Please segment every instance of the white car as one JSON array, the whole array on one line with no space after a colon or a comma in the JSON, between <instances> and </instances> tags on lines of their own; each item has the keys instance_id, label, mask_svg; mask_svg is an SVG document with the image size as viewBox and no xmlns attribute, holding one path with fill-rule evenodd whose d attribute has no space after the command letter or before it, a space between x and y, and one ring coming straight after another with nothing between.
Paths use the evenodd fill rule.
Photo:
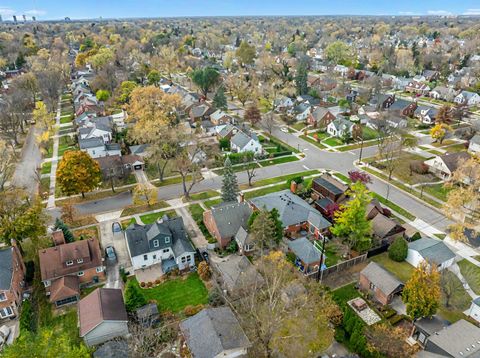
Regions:
<instances>
[{"instance_id":1,"label":"white car","mask_svg":"<svg viewBox=\"0 0 480 358\"><path fill-rule=\"evenodd\" d=\"M285 133L288 133L289 131L287 127L281 127L280 130Z\"/></svg>"}]
</instances>

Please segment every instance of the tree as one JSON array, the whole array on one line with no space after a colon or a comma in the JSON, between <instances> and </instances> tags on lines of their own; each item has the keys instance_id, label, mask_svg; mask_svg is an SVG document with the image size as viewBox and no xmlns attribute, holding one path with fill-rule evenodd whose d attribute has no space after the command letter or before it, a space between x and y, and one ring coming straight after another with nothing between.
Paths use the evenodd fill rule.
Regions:
<instances>
[{"instance_id":1,"label":"tree","mask_svg":"<svg viewBox=\"0 0 480 358\"><path fill-rule=\"evenodd\" d=\"M437 113L436 118L435 116L436 123L440 123L447 124L451 123L453 119L453 112L452 108L448 105L444 105L442 106L441 106Z\"/></svg>"},{"instance_id":2,"label":"tree","mask_svg":"<svg viewBox=\"0 0 480 358\"><path fill-rule=\"evenodd\" d=\"M58 165L56 175L57 184L64 194L68 196L81 193L83 198L85 197L85 193L93 190L101 183L101 172L99 164L86 153L79 150L74 150L72 151L66 151L63 156Z\"/></svg>"},{"instance_id":3,"label":"tree","mask_svg":"<svg viewBox=\"0 0 480 358\"><path fill-rule=\"evenodd\" d=\"M253 179L256 175L256 170L258 166L255 160L254 153L255 152L247 151L243 157L244 167L244 169L247 175L248 180L248 184L251 188Z\"/></svg>"},{"instance_id":4,"label":"tree","mask_svg":"<svg viewBox=\"0 0 480 358\"><path fill-rule=\"evenodd\" d=\"M137 87L137 83L133 81L123 81L120 86L120 90L119 101L122 103L129 103L131 94L133 90Z\"/></svg>"},{"instance_id":5,"label":"tree","mask_svg":"<svg viewBox=\"0 0 480 358\"><path fill-rule=\"evenodd\" d=\"M242 41L240 45L237 49L235 53L236 56L238 60L242 66L249 65L253 64L256 55L256 51L254 46L253 45L249 45L247 41Z\"/></svg>"},{"instance_id":6,"label":"tree","mask_svg":"<svg viewBox=\"0 0 480 358\"><path fill-rule=\"evenodd\" d=\"M447 270L443 270L440 276L440 285L442 293L442 297L445 305L448 309L452 306L453 302L452 302L458 292L463 292L464 288L461 281L456 277L454 273Z\"/></svg>"},{"instance_id":7,"label":"tree","mask_svg":"<svg viewBox=\"0 0 480 358\"><path fill-rule=\"evenodd\" d=\"M216 109L219 109L226 110L228 107L227 103L227 99L224 92L224 87L222 86L220 86L215 94L214 98L213 99L213 104Z\"/></svg>"},{"instance_id":8,"label":"tree","mask_svg":"<svg viewBox=\"0 0 480 358\"><path fill-rule=\"evenodd\" d=\"M15 168L15 155L14 151L9 148L4 140L0 139L0 192L4 190L6 182L10 180Z\"/></svg>"},{"instance_id":9,"label":"tree","mask_svg":"<svg viewBox=\"0 0 480 358\"><path fill-rule=\"evenodd\" d=\"M276 232L275 223L270 213L266 210L260 210L259 214L255 218L253 222L250 230L250 234L255 245L260 248L261 253L263 256L264 249L272 247L276 241Z\"/></svg>"},{"instance_id":10,"label":"tree","mask_svg":"<svg viewBox=\"0 0 480 358\"><path fill-rule=\"evenodd\" d=\"M10 139L15 145L19 145L18 136L22 132L23 126L23 121L24 119L21 113L26 109L18 102L14 96L10 94L3 98L3 104L0 108L0 131L4 137Z\"/></svg>"},{"instance_id":11,"label":"tree","mask_svg":"<svg viewBox=\"0 0 480 358\"><path fill-rule=\"evenodd\" d=\"M198 266L198 270L197 271L200 277L203 281L207 281L209 280L211 276L211 272L207 262L205 261L201 261Z\"/></svg>"},{"instance_id":12,"label":"tree","mask_svg":"<svg viewBox=\"0 0 480 358\"><path fill-rule=\"evenodd\" d=\"M401 262L405 260L407 256L408 252L408 245L406 241L403 237L397 237L393 242L388 249L388 254L389 258L397 262Z\"/></svg>"},{"instance_id":13,"label":"tree","mask_svg":"<svg viewBox=\"0 0 480 358\"><path fill-rule=\"evenodd\" d=\"M372 182L372 180L370 176L365 172L360 171L356 170L352 170L348 172L349 180L350 178L351 182L355 182L359 181L366 185Z\"/></svg>"},{"instance_id":14,"label":"tree","mask_svg":"<svg viewBox=\"0 0 480 358\"><path fill-rule=\"evenodd\" d=\"M163 126L159 132L161 133L150 145L147 151L149 160L152 164L156 165L160 182L163 182L166 169L168 164L181 152L182 148L181 143L189 139L187 139L178 134L178 128L175 127Z\"/></svg>"},{"instance_id":15,"label":"tree","mask_svg":"<svg viewBox=\"0 0 480 358\"><path fill-rule=\"evenodd\" d=\"M349 66L352 62L352 50L349 45L344 42L340 41L336 41L329 44L326 48L325 53L327 58L331 63L335 65L339 64Z\"/></svg>"},{"instance_id":16,"label":"tree","mask_svg":"<svg viewBox=\"0 0 480 358\"><path fill-rule=\"evenodd\" d=\"M347 195L351 198L347 203L340 206L340 210L335 212L335 224L331 227L331 231L334 235L345 238L350 249L354 248L358 251L362 252L368 250L371 246L371 223L367 218L366 206L371 202L371 196L363 183L358 181L351 185L351 188L347 191Z\"/></svg>"},{"instance_id":17,"label":"tree","mask_svg":"<svg viewBox=\"0 0 480 358\"><path fill-rule=\"evenodd\" d=\"M74 235L72 233L68 227L60 218L56 218L54 226L54 230L60 230L62 231L66 242L69 243L75 241Z\"/></svg>"},{"instance_id":18,"label":"tree","mask_svg":"<svg viewBox=\"0 0 480 358\"><path fill-rule=\"evenodd\" d=\"M152 70L148 73L147 78L147 80L149 85L155 85L155 86L159 84L161 78L160 73L156 70Z\"/></svg>"},{"instance_id":19,"label":"tree","mask_svg":"<svg viewBox=\"0 0 480 358\"><path fill-rule=\"evenodd\" d=\"M125 292L125 307L128 312L132 312L148 303L136 280L128 280L126 285Z\"/></svg>"},{"instance_id":20,"label":"tree","mask_svg":"<svg viewBox=\"0 0 480 358\"><path fill-rule=\"evenodd\" d=\"M167 77L171 79L171 75L179 66L179 60L177 55L173 47L169 46L162 46L159 51L159 68L166 73Z\"/></svg>"},{"instance_id":21,"label":"tree","mask_svg":"<svg viewBox=\"0 0 480 358\"><path fill-rule=\"evenodd\" d=\"M408 335L402 327L392 327L386 323L382 323L368 327L365 331L365 335L367 339L369 349L377 351L388 357L408 358L414 356L414 351L411 346L406 343L406 339Z\"/></svg>"},{"instance_id":22,"label":"tree","mask_svg":"<svg viewBox=\"0 0 480 358\"><path fill-rule=\"evenodd\" d=\"M98 90L96 93L96 98L100 101L104 102L108 100L110 97L110 92L107 90Z\"/></svg>"},{"instance_id":23,"label":"tree","mask_svg":"<svg viewBox=\"0 0 480 358\"><path fill-rule=\"evenodd\" d=\"M41 129L46 130L50 130L52 126L52 116L49 114L47 109L45 105L42 101L38 101L35 105L35 108L32 113L32 116L35 121L39 126Z\"/></svg>"},{"instance_id":24,"label":"tree","mask_svg":"<svg viewBox=\"0 0 480 358\"><path fill-rule=\"evenodd\" d=\"M308 72L307 60L306 58L302 58L298 63L297 68L295 79L297 95L304 95L308 93L308 82L307 84Z\"/></svg>"},{"instance_id":25,"label":"tree","mask_svg":"<svg viewBox=\"0 0 480 358\"><path fill-rule=\"evenodd\" d=\"M158 202L157 195L157 189L150 184L144 184L138 183L133 190L133 203L136 205L144 205L151 206Z\"/></svg>"},{"instance_id":26,"label":"tree","mask_svg":"<svg viewBox=\"0 0 480 358\"><path fill-rule=\"evenodd\" d=\"M220 73L214 68L210 67L206 67L202 69L197 69L193 71L190 75L192 81L200 90L204 97L207 97L208 93L217 85L220 80Z\"/></svg>"},{"instance_id":27,"label":"tree","mask_svg":"<svg viewBox=\"0 0 480 358\"><path fill-rule=\"evenodd\" d=\"M436 123L435 126L430 129L430 134L432 138L433 139L441 144L445 138L447 134L447 132L452 131L452 128L448 125L444 123Z\"/></svg>"},{"instance_id":28,"label":"tree","mask_svg":"<svg viewBox=\"0 0 480 358\"><path fill-rule=\"evenodd\" d=\"M255 103L252 103L246 110L244 114L244 119L254 125L261 121L262 117L261 116L260 111Z\"/></svg>"},{"instance_id":29,"label":"tree","mask_svg":"<svg viewBox=\"0 0 480 358\"><path fill-rule=\"evenodd\" d=\"M273 208L270 212L271 217L274 223L274 235L276 244L278 245L281 241L283 237L284 231L283 224L280 218L280 214L276 208Z\"/></svg>"},{"instance_id":30,"label":"tree","mask_svg":"<svg viewBox=\"0 0 480 358\"><path fill-rule=\"evenodd\" d=\"M33 106L36 102L37 96L37 94L39 90L37 78L33 72L28 72L16 77L15 78L12 84L13 87L17 87L23 89L31 94L31 103Z\"/></svg>"},{"instance_id":31,"label":"tree","mask_svg":"<svg viewBox=\"0 0 480 358\"><path fill-rule=\"evenodd\" d=\"M112 49L104 47L99 49L96 53L88 58L88 62L90 62L94 69L98 70L102 69L113 62L115 58L115 55Z\"/></svg>"},{"instance_id":32,"label":"tree","mask_svg":"<svg viewBox=\"0 0 480 358\"><path fill-rule=\"evenodd\" d=\"M224 163L223 177L222 184L222 198L223 202L233 202L237 201L237 197L239 192L239 189L236 174L234 173L231 161L229 157L227 157Z\"/></svg>"},{"instance_id":33,"label":"tree","mask_svg":"<svg viewBox=\"0 0 480 358\"><path fill-rule=\"evenodd\" d=\"M173 172L177 173L181 176L182 182L182 186L185 199L190 199L190 193L195 184L204 179L203 178L200 172L200 168L199 163L192 159L195 158L203 151L203 146L196 140L190 147L190 152L185 148L175 157L174 168ZM187 181L190 183L187 186Z\"/></svg>"},{"instance_id":34,"label":"tree","mask_svg":"<svg viewBox=\"0 0 480 358\"><path fill-rule=\"evenodd\" d=\"M57 67L51 66L46 69L38 73L37 74L38 83L40 83L40 91L43 101L47 106L48 112L54 112L56 109L58 103L60 92L64 84L64 79L62 74L62 70Z\"/></svg>"},{"instance_id":35,"label":"tree","mask_svg":"<svg viewBox=\"0 0 480 358\"><path fill-rule=\"evenodd\" d=\"M408 315L413 319L417 319L423 317L432 317L436 312L439 306L441 294L440 293L440 276L435 265L428 265L426 262L418 266L414 271L410 279L406 283L402 295L402 299L406 306Z\"/></svg>"}]
</instances>

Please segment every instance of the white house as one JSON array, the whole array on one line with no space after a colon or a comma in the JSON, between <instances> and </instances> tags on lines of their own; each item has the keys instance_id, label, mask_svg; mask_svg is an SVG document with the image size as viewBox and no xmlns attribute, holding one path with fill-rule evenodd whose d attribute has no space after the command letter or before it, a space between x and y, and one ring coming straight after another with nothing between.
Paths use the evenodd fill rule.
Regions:
<instances>
[{"instance_id":1,"label":"white house","mask_svg":"<svg viewBox=\"0 0 480 358\"><path fill-rule=\"evenodd\" d=\"M477 93L466 91L462 91L454 98L454 102L458 104L463 105L474 106L480 104L480 97Z\"/></svg>"},{"instance_id":2,"label":"white house","mask_svg":"<svg viewBox=\"0 0 480 358\"><path fill-rule=\"evenodd\" d=\"M421 239L408 243L408 252L406 261L415 267L419 267L419 265L425 262L429 265L434 264L440 270L447 268L454 263L455 253L448 248L441 240L429 238L421 238Z\"/></svg>"},{"instance_id":3,"label":"white house","mask_svg":"<svg viewBox=\"0 0 480 358\"><path fill-rule=\"evenodd\" d=\"M294 101L289 97L284 96L280 98L279 98L274 101L275 110L279 112L282 112L287 110L293 107L294 105Z\"/></svg>"},{"instance_id":4,"label":"white house","mask_svg":"<svg viewBox=\"0 0 480 358\"><path fill-rule=\"evenodd\" d=\"M151 225L145 225L131 224L125 231L125 235L128 251L134 270L137 270L159 264L163 273L168 272L176 268L180 270L184 270L194 266L196 261L194 259L195 249L189 241L182 217L171 218L165 216Z\"/></svg>"},{"instance_id":5,"label":"white house","mask_svg":"<svg viewBox=\"0 0 480 358\"><path fill-rule=\"evenodd\" d=\"M337 117L336 119L331 122L327 125L327 133L332 136L337 137L344 137L347 132L351 135L353 136L353 133L355 126L359 126L354 123L346 119L341 117Z\"/></svg>"},{"instance_id":6,"label":"white house","mask_svg":"<svg viewBox=\"0 0 480 358\"><path fill-rule=\"evenodd\" d=\"M452 101L455 98L457 90L456 92L454 88L442 86L436 86L431 92L430 90L429 96L435 99L439 99L448 101Z\"/></svg>"},{"instance_id":7,"label":"white house","mask_svg":"<svg viewBox=\"0 0 480 358\"><path fill-rule=\"evenodd\" d=\"M480 297L475 298L477 299L472 300L471 305L468 311L468 316L472 317L474 319L478 322L480 323Z\"/></svg>"},{"instance_id":8,"label":"white house","mask_svg":"<svg viewBox=\"0 0 480 358\"><path fill-rule=\"evenodd\" d=\"M480 153L480 134L476 134L475 136L471 138L469 144L468 151L474 154L476 154Z\"/></svg>"},{"instance_id":9,"label":"white house","mask_svg":"<svg viewBox=\"0 0 480 358\"><path fill-rule=\"evenodd\" d=\"M230 140L231 146L231 151L239 153L249 152L253 152L260 155L263 151L262 146L257 137L253 132L249 135L245 134L244 132L239 130Z\"/></svg>"},{"instance_id":10,"label":"white house","mask_svg":"<svg viewBox=\"0 0 480 358\"><path fill-rule=\"evenodd\" d=\"M96 137L92 138L83 139L79 138L78 142L80 150L87 152L93 159L97 158L116 155L121 156L121 149L119 144L115 143L109 144L105 144L102 139L103 138Z\"/></svg>"},{"instance_id":11,"label":"white house","mask_svg":"<svg viewBox=\"0 0 480 358\"><path fill-rule=\"evenodd\" d=\"M445 180L449 180L454 171L456 170L461 162L470 158L470 155L466 152L459 152L455 153L448 153L440 156L436 156L433 158L425 161L424 163L429 167L429 171L439 177Z\"/></svg>"},{"instance_id":12,"label":"white house","mask_svg":"<svg viewBox=\"0 0 480 358\"><path fill-rule=\"evenodd\" d=\"M416 108L416 109L414 113L414 116L419 119L422 123L427 124L433 124L435 121L436 116L438 112L438 110L434 108L426 106L421 105Z\"/></svg>"}]
</instances>

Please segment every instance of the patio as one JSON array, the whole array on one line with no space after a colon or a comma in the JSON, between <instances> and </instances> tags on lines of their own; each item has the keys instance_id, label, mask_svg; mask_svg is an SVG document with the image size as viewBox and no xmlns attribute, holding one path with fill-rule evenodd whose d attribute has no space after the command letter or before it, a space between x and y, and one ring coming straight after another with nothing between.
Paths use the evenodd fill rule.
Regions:
<instances>
[{"instance_id":1,"label":"patio","mask_svg":"<svg viewBox=\"0 0 480 358\"><path fill-rule=\"evenodd\" d=\"M164 272L162 269L162 265L163 264L159 263L146 268L137 270L134 272L138 282L153 282L157 279L159 279L163 276Z\"/></svg>"}]
</instances>

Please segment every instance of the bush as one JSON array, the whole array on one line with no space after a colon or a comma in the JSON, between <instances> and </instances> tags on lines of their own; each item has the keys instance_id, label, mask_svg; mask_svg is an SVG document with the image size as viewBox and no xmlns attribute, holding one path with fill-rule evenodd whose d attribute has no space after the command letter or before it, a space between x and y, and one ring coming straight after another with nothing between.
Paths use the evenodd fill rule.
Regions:
<instances>
[{"instance_id":1,"label":"bush","mask_svg":"<svg viewBox=\"0 0 480 358\"><path fill-rule=\"evenodd\" d=\"M211 272L207 262L203 261L199 263L198 268L198 273L200 277L203 281L207 281L209 280L211 276Z\"/></svg>"},{"instance_id":2,"label":"bush","mask_svg":"<svg viewBox=\"0 0 480 358\"><path fill-rule=\"evenodd\" d=\"M125 304L127 311L131 312L147 304L147 301L142 291L135 280L131 280L127 282L125 290ZM146 284L142 281L143 286Z\"/></svg>"},{"instance_id":3,"label":"bush","mask_svg":"<svg viewBox=\"0 0 480 358\"><path fill-rule=\"evenodd\" d=\"M428 165L421 161L412 161L410 164L410 171L411 171L410 175L412 175L414 173L421 174L419 175L424 175L428 173L429 169Z\"/></svg>"},{"instance_id":4,"label":"bush","mask_svg":"<svg viewBox=\"0 0 480 358\"><path fill-rule=\"evenodd\" d=\"M31 283L33 280L34 276L35 266L33 261L27 261L25 264L26 269L25 280L27 283Z\"/></svg>"},{"instance_id":5,"label":"bush","mask_svg":"<svg viewBox=\"0 0 480 358\"><path fill-rule=\"evenodd\" d=\"M195 306L189 305L184 308L184 313L187 317L192 316L196 314L202 310L203 309L203 305L201 304Z\"/></svg>"},{"instance_id":6,"label":"bush","mask_svg":"<svg viewBox=\"0 0 480 358\"><path fill-rule=\"evenodd\" d=\"M208 299L209 305L213 306L214 307L220 306L224 304L224 299L218 289L213 289L209 294Z\"/></svg>"},{"instance_id":7,"label":"bush","mask_svg":"<svg viewBox=\"0 0 480 358\"><path fill-rule=\"evenodd\" d=\"M150 288L153 286L153 283L149 281L148 283L147 281L147 287Z\"/></svg>"},{"instance_id":8,"label":"bush","mask_svg":"<svg viewBox=\"0 0 480 358\"><path fill-rule=\"evenodd\" d=\"M238 245L236 241L235 240L231 240L231 241L226 248L226 251L229 253L234 253L238 251Z\"/></svg>"},{"instance_id":9,"label":"bush","mask_svg":"<svg viewBox=\"0 0 480 358\"><path fill-rule=\"evenodd\" d=\"M161 283L160 279L156 279L155 282L156 286L157 285Z\"/></svg>"},{"instance_id":10,"label":"bush","mask_svg":"<svg viewBox=\"0 0 480 358\"><path fill-rule=\"evenodd\" d=\"M20 331L32 331L33 327L33 313L31 303L29 300L25 300L22 304L21 308L20 317Z\"/></svg>"},{"instance_id":11,"label":"bush","mask_svg":"<svg viewBox=\"0 0 480 358\"><path fill-rule=\"evenodd\" d=\"M146 286L145 282L141 282L140 285L142 288Z\"/></svg>"},{"instance_id":12,"label":"bush","mask_svg":"<svg viewBox=\"0 0 480 358\"><path fill-rule=\"evenodd\" d=\"M406 240L402 237L398 237L390 246L388 250L388 254L389 258L397 262L401 262L405 260L407 256L408 252L408 245Z\"/></svg>"},{"instance_id":13,"label":"bush","mask_svg":"<svg viewBox=\"0 0 480 358\"><path fill-rule=\"evenodd\" d=\"M404 319L404 316L402 315L398 315L396 314L389 318L388 319L388 320L392 326L396 325L397 324Z\"/></svg>"},{"instance_id":14,"label":"bush","mask_svg":"<svg viewBox=\"0 0 480 358\"><path fill-rule=\"evenodd\" d=\"M296 255L292 252L287 252L286 255L287 261L292 262L290 263L294 264L296 259Z\"/></svg>"},{"instance_id":15,"label":"bush","mask_svg":"<svg viewBox=\"0 0 480 358\"><path fill-rule=\"evenodd\" d=\"M411 238L410 240L411 242L421 239L421 234L418 232L416 232Z\"/></svg>"},{"instance_id":16,"label":"bush","mask_svg":"<svg viewBox=\"0 0 480 358\"><path fill-rule=\"evenodd\" d=\"M127 271L126 273L124 268L120 268L119 270L120 274L121 277L123 282L126 283L127 281L128 276L128 272Z\"/></svg>"}]
</instances>

